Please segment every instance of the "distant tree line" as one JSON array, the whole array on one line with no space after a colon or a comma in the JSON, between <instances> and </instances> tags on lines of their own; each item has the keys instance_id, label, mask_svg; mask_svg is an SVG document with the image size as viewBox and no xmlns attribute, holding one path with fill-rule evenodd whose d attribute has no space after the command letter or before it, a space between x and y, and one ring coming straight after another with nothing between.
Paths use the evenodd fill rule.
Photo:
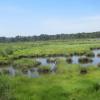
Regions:
<instances>
[{"instance_id":1,"label":"distant tree line","mask_svg":"<svg viewBox=\"0 0 100 100\"><path fill-rule=\"evenodd\" d=\"M23 41L21 42L34 41L39 41L43 40L41 41L52 40L61 40L72 39L76 39L89 38L100 38L100 32L93 32L91 33L83 33L69 34L60 34L52 35L42 34L39 36L23 36L9 37L10 38L6 37L0 37L0 42L20 42Z\"/></svg>"}]
</instances>

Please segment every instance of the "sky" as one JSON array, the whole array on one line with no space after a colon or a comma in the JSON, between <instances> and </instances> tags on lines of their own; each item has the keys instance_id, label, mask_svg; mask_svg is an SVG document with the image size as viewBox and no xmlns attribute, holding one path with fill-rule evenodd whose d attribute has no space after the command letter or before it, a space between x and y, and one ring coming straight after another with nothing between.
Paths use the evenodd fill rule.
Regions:
<instances>
[{"instance_id":1,"label":"sky","mask_svg":"<svg viewBox=\"0 0 100 100\"><path fill-rule=\"evenodd\" d=\"M9 37L14 37L19 35L22 36L30 36L44 34L56 34L65 33L67 34L81 32L89 32L100 31L100 0L0 0L0 37L4 36Z\"/></svg>"}]
</instances>

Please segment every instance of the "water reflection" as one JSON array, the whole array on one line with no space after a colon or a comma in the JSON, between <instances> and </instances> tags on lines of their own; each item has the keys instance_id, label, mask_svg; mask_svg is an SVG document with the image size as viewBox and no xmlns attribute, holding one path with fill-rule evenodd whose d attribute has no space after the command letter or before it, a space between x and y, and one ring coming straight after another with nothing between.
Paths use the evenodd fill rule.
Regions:
<instances>
[{"instance_id":1,"label":"water reflection","mask_svg":"<svg viewBox=\"0 0 100 100\"><path fill-rule=\"evenodd\" d=\"M93 50L93 52L95 56L90 58L93 60L90 64L90 61L89 63L81 64L81 65L85 66L94 65L98 65L100 62L100 57L96 56L100 53L100 50ZM78 61L80 57L86 57L84 56L73 56L72 59L72 63L75 64L80 64L79 61Z\"/></svg>"},{"instance_id":2,"label":"water reflection","mask_svg":"<svg viewBox=\"0 0 100 100\"><path fill-rule=\"evenodd\" d=\"M39 77L39 72L37 71L32 72L31 70L28 70L27 75L29 77L35 78Z\"/></svg>"},{"instance_id":3,"label":"water reflection","mask_svg":"<svg viewBox=\"0 0 100 100\"><path fill-rule=\"evenodd\" d=\"M33 68L26 70L28 71L23 72L20 70L14 69L14 67L10 65L11 66L3 66L0 68L0 72L2 75L2 72L8 74L12 76L21 75L25 75L29 77L36 78L34 77L39 77L40 75L38 71L38 66L37 68ZM85 56L77 56L75 55L71 57L72 61L72 64L79 64L83 66L98 65L100 62L100 57L96 56L99 54L100 54L100 50L93 50L93 54L94 52L95 56L90 58L94 61L88 63L80 64L79 62L79 58L82 57L87 57ZM49 58L35 58L33 59L37 59L35 60L41 63L41 66L48 66L49 64L51 72L51 73L55 73L56 72L56 68L57 68L56 62L49 62L48 64L47 59ZM63 57L59 56L60 57L53 57L51 58L58 59L60 59L58 58L66 60L67 57Z\"/></svg>"}]
</instances>

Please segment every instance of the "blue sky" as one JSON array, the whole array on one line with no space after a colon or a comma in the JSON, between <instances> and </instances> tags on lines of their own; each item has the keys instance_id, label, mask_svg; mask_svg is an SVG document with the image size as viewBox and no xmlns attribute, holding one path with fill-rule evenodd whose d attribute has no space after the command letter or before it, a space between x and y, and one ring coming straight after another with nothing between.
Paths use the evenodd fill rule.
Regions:
<instances>
[{"instance_id":1,"label":"blue sky","mask_svg":"<svg viewBox=\"0 0 100 100\"><path fill-rule=\"evenodd\" d=\"M6 36L8 37L20 35L22 36L26 36L30 35L30 36L34 35L47 34L53 34L68 33L85 32L100 31L100 0L0 0L0 36Z\"/></svg>"}]
</instances>

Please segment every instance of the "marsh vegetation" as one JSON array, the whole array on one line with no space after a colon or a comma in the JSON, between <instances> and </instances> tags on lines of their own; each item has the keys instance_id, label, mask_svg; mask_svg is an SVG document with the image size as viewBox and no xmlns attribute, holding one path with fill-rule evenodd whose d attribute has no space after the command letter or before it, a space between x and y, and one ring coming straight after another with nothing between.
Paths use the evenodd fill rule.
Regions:
<instances>
[{"instance_id":1,"label":"marsh vegetation","mask_svg":"<svg viewBox=\"0 0 100 100\"><path fill-rule=\"evenodd\" d=\"M3 100L56 100L99 100L100 96L100 76L100 56L99 58L100 50L100 40L98 39L73 39L73 41L69 40L62 40L48 41L26 42L4 43L0 43L0 95L0 99Z\"/></svg>"}]
</instances>

